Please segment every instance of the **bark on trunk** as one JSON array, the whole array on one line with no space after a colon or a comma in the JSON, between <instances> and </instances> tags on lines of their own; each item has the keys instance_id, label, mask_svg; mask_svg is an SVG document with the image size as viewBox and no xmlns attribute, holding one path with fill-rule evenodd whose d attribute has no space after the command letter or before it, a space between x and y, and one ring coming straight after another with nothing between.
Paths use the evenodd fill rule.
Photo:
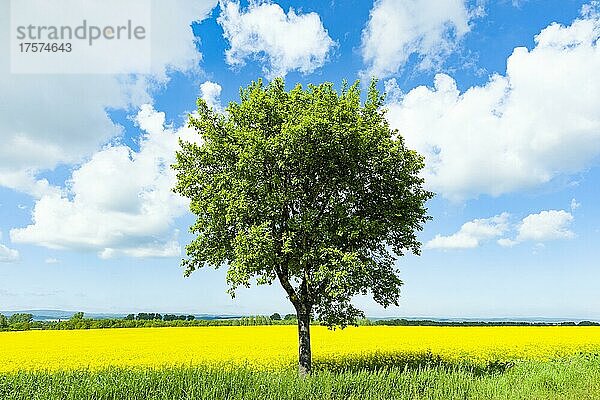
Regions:
<instances>
[{"instance_id":1,"label":"bark on trunk","mask_svg":"<svg viewBox=\"0 0 600 400\"><path fill-rule=\"evenodd\" d=\"M299 351L299 374L303 377L311 373L311 353L310 330L310 313L297 313L298 323Z\"/></svg>"}]
</instances>

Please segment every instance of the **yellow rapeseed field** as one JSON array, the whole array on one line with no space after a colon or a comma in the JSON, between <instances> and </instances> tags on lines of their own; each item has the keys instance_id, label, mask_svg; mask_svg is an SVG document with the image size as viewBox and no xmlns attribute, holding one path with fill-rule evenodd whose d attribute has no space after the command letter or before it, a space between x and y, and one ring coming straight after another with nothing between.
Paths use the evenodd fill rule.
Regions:
<instances>
[{"instance_id":1,"label":"yellow rapeseed field","mask_svg":"<svg viewBox=\"0 0 600 400\"><path fill-rule=\"evenodd\" d=\"M297 332L295 326L250 326L230 327L213 327L151 328L6 332L0 333L0 372L23 370L96 369L111 366L151 366L210 364L214 365L245 364L255 368L276 368L293 364L297 356ZM449 360L466 360L472 362L521 359L548 359L570 355L580 352L598 352L600 348L600 327L388 327L384 326L352 327L342 330L331 331L317 325L312 328L313 359L332 359L378 353L395 353L412 354L429 352Z\"/></svg>"}]
</instances>

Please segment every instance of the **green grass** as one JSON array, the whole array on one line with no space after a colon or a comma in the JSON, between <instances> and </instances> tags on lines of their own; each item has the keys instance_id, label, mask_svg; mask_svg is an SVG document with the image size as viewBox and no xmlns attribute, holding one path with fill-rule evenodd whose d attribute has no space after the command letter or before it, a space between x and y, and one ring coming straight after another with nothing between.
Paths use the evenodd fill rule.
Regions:
<instances>
[{"instance_id":1,"label":"green grass","mask_svg":"<svg viewBox=\"0 0 600 400\"><path fill-rule=\"evenodd\" d=\"M323 365L311 376L301 380L292 370L276 372L254 372L244 368L230 370L205 367L176 367L160 369L107 369L99 372L81 371L47 373L43 372L23 372L0 375L0 399L12 400L21 399L186 399L358 399L531 399L600 399L600 358L596 355L583 355L572 358L545 362L524 361L498 368L472 368L466 365L456 366L432 364L358 370L354 368L334 371Z\"/></svg>"}]
</instances>

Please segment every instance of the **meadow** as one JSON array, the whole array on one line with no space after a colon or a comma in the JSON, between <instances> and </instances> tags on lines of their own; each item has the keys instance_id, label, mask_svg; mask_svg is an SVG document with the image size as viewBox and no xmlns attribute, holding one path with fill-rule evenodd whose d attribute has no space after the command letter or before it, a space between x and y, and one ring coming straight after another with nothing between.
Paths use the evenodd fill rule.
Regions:
<instances>
[{"instance_id":1,"label":"meadow","mask_svg":"<svg viewBox=\"0 0 600 400\"><path fill-rule=\"evenodd\" d=\"M315 373L306 379L298 378L295 369L297 354L297 334L295 326L240 326L222 327L155 328L6 332L0 333L0 399L38 399L197 398L215 399L232 398L313 398L336 399L405 398L409 399L484 398L569 398L588 399L600 398L600 327L416 327L364 326L332 331L320 326L311 328Z\"/></svg>"}]
</instances>

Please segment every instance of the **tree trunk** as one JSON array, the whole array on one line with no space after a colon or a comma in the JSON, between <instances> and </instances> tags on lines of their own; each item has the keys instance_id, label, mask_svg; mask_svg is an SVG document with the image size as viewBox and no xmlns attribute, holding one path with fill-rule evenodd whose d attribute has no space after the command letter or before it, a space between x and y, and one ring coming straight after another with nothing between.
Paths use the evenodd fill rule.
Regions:
<instances>
[{"instance_id":1,"label":"tree trunk","mask_svg":"<svg viewBox=\"0 0 600 400\"><path fill-rule=\"evenodd\" d=\"M299 375L303 377L311 373L311 353L310 330L310 312L297 312L298 324L299 350Z\"/></svg>"}]
</instances>

